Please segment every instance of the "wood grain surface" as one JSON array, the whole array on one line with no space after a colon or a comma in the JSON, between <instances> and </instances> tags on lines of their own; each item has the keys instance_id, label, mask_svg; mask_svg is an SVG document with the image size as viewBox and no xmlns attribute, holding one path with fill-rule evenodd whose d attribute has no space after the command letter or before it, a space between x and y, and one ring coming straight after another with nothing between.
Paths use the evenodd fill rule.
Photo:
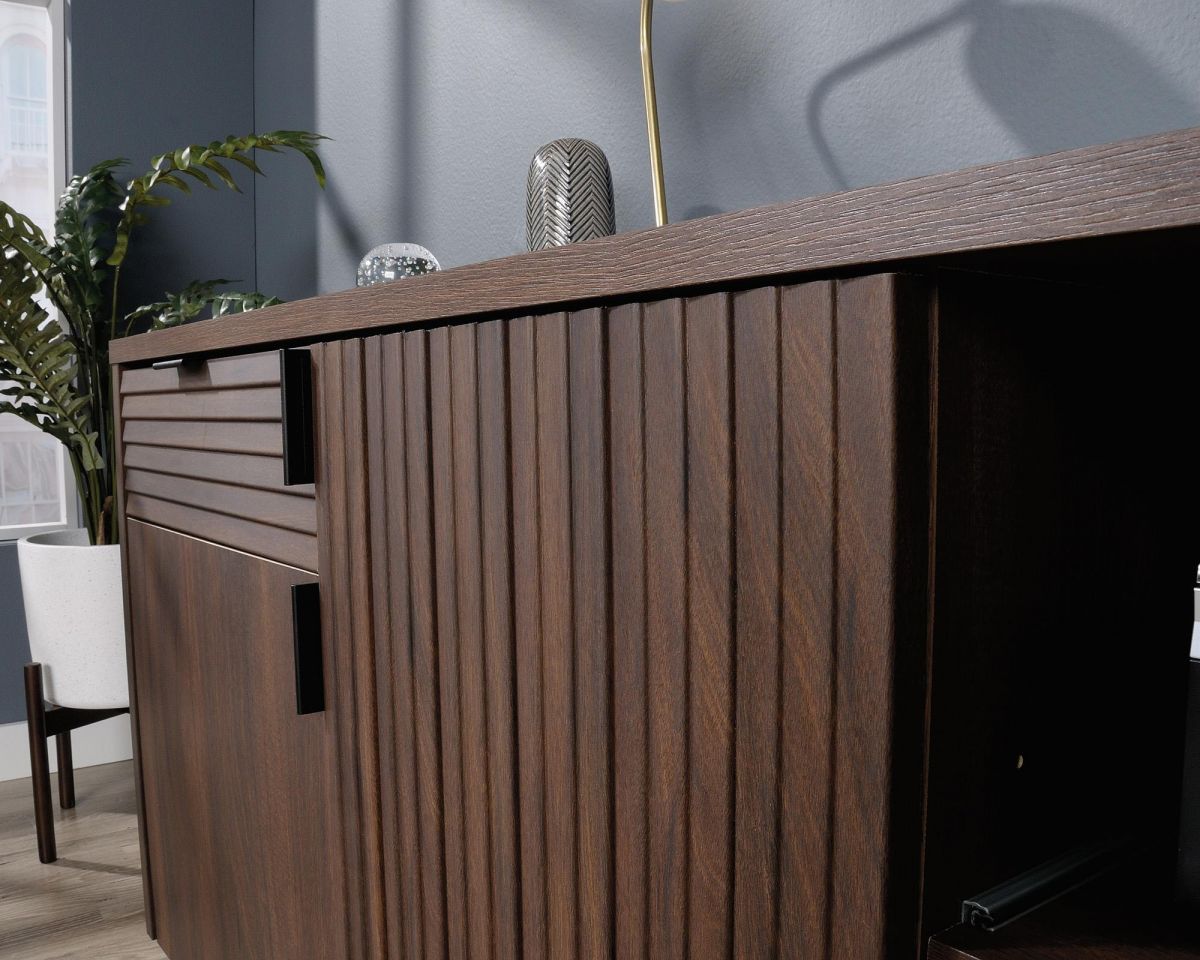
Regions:
<instances>
[{"instance_id":1,"label":"wood grain surface","mask_svg":"<svg viewBox=\"0 0 1200 960\"><path fill-rule=\"evenodd\" d=\"M191 393L210 390L237 389L278 386L281 381L281 371L277 353L273 349L265 352L222 358L214 358L201 363L187 363L159 368L143 367L128 371L121 382L121 396L184 391Z\"/></svg>"},{"instance_id":2,"label":"wood grain surface","mask_svg":"<svg viewBox=\"0 0 1200 960\"><path fill-rule=\"evenodd\" d=\"M638 330L642 351L643 391L626 401L637 405L642 423L643 467L635 476L644 492L645 525L642 529L646 675L643 689L630 696L628 712L644 714L646 730L647 793L625 797L633 822L641 808L646 832L644 847L635 853L645 864L648 956L659 960L681 960L686 955L690 872L689 855L689 703L688 584L690 567L687 542L688 498L686 477L688 450L685 374L685 303L674 300L645 304ZM614 588L614 609L619 612L636 594ZM624 505L614 501L614 510L619 513Z\"/></svg>"},{"instance_id":3,"label":"wood grain surface","mask_svg":"<svg viewBox=\"0 0 1200 960\"><path fill-rule=\"evenodd\" d=\"M1027 159L1009 161L896 183L717 216L464 267L402 283L355 290L124 339L112 344L112 362L126 363L199 352L225 352L257 345L340 337L355 332L495 313L517 313L592 300L635 299L648 293L800 273L896 262L977 251L1194 226L1200 221L1200 130L1194 129Z\"/></svg>"},{"instance_id":4,"label":"wood grain surface","mask_svg":"<svg viewBox=\"0 0 1200 960\"><path fill-rule=\"evenodd\" d=\"M922 786L929 579L929 354L931 291L920 278L880 275L838 283L836 294L836 620L831 913L830 957L906 957L919 953L917 915L923 825Z\"/></svg>"},{"instance_id":5,"label":"wood grain surface","mask_svg":"<svg viewBox=\"0 0 1200 960\"><path fill-rule=\"evenodd\" d=\"M171 960L211 960L216 957L340 958L346 956L347 923L337 839L338 792L334 716L329 712L297 717L290 585L314 580L310 574L131 520L127 525L130 560L130 622L135 638L142 771L146 794L146 844L150 856L157 936Z\"/></svg>"},{"instance_id":6,"label":"wood grain surface","mask_svg":"<svg viewBox=\"0 0 1200 960\"><path fill-rule=\"evenodd\" d=\"M148 847L145 799L145 785L141 764L140 714L137 675L136 641L132 624L131 594L129 590L131 557L129 549L122 549L120 553L123 590L122 603L130 709L132 759L136 790L136 805L139 833L142 840L139 844L141 865L145 928L151 938L156 938L153 886ZM120 543L128 543L129 522L124 485L126 449L124 443L117 443L115 453L116 475L115 479L116 511ZM129 371L113 366L112 395L120 397ZM114 411L114 434L118 437L122 436L123 426L119 403Z\"/></svg>"},{"instance_id":7,"label":"wood grain surface","mask_svg":"<svg viewBox=\"0 0 1200 960\"><path fill-rule=\"evenodd\" d=\"M315 416L318 434L317 507L321 529L340 533L320 537L319 569L322 582L331 585L323 589L321 610L329 690L334 693L327 707L336 730L336 757L340 804L338 829L345 878L347 954L351 960L383 960L388 954L382 880L383 859L377 698L378 669L372 631L372 589L365 478L365 435L366 425L364 351L362 341L329 344L313 351Z\"/></svg>"},{"instance_id":8,"label":"wood grain surface","mask_svg":"<svg viewBox=\"0 0 1200 960\"><path fill-rule=\"evenodd\" d=\"M301 509L314 490L279 491L275 448L228 448L238 430L275 426L240 419L225 392L273 390L230 382L235 364L206 386L209 421L164 419L144 398L170 394L163 370L141 383L124 430L151 431L126 447L127 512L179 530L203 522L213 540L319 572L326 589L340 793L336 849L346 862L349 955L357 960L550 960L914 958L967 897L1103 829L1132 834L1169 856L1175 819L1187 597L1172 605L1167 587L1196 567L1196 523L1177 517L1189 474L1175 454L1191 408L1189 369L1200 338L1188 324L1161 324L1154 337L1125 337L1130 316L1168 316L1170 293L1133 280L1098 290L954 270L751 285L479 319L326 342L313 349L319 431L316 530ZM1005 167L1013 204L1037 177L1138 164L1119 147ZM386 321L387 291L328 299L352 331ZM1169 166L1200 147L1187 135L1145 141L1137 154ZM513 260L511 282L536 301L549 278L540 256ZM980 223L944 212L946 237ZM1104 204L1074 211L1104 230ZM457 284L451 273L412 299ZM199 423L181 442L169 431Z\"/></svg>"},{"instance_id":9,"label":"wood grain surface","mask_svg":"<svg viewBox=\"0 0 1200 960\"><path fill-rule=\"evenodd\" d=\"M897 695L895 672L924 648L900 641L914 632L894 591L924 575L893 569L909 527L893 513L904 471L928 461L920 436L903 435L902 404L921 406L928 308L901 295L911 285L884 277L839 284L819 283L460 325L323 345L316 353L326 461L317 486L331 538L322 582L336 583L335 616L363 619L333 628L342 659L355 662L356 737L342 778L354 790L344 813L351 868L365 878L366 932L390 956L482 960L563 956L664 960L841 956L883 957L894 944L916 945L916 904L901 893L919 872L894 811L920 811L920 746L906 737L922 713ZM918 771L903 804L893 803L894 767ZM854 401L836 399L836 376L853 384ZM835 339L856 345L838 367ZM834 503L840 498L851 526L837 527ZM378 759L365 740L378 733Z\"/></svg>"},{"instance_id":10,"label":"wood grain surface","mask_svg":"<svg viewBox=\"0 0 1200 960\"><path fill-rule=\"evenodd\" d=\"M243 356L212 359L175 367L123 369L119 384L122 454L123 502L126 515L315 572L317 551L315 491L312 485L284 486L280 362L277 350Z\"/></svg>"},{"instance_id":11,"label":"wood grain surface","mask_svg":"<svg viewBox=\"0 0 1200 960\"><path fill-rule=\"evenodd\" d=\"M103 957L124 960L166 960L161 947L147 936L143 914L142 879L138 856L137 791L132 761L78 769L75 773L77 807L54 812L60 859L51 865L38 862L28 778L0 783L0 956L23 960L98 960Z\"/></svg>"}]
</instances>

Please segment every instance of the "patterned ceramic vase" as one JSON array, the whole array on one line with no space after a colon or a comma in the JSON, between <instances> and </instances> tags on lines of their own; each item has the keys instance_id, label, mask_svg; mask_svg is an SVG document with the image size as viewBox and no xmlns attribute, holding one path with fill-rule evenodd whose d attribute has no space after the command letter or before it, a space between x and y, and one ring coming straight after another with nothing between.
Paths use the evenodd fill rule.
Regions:
<instances>
[{"instance_id":1,"label":"patterned ceramic vase","mask_svg":"<svg viewBox=\"0 0 1200 960\"><path fill-rule=\"evenodd\" d=\"M581 139L559 139L545 145L537 151L530 165L527 187L527 240L530 251L578 242L615 233L615 212L611 171L605 154L595 143Z\"/></svg>"}]
</instances>

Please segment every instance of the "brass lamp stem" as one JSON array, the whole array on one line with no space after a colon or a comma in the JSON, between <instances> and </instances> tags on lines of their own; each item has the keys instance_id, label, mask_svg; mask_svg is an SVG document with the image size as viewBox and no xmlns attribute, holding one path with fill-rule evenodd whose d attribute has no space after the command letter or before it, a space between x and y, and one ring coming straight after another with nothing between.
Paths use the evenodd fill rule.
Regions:
<instances>
[{"instance_id":1,"label":"brass lamp stem","mask_svg":"<svg viewBox=\"0 0 1200 960\"><path fill-rule=\"evenodd\" d=\"M656 222L659 227L668 222L661 148L652 56L652 20L653 0L641 0L641 11L640 50L647 126L652 172L652 183Z\"/></svg>"}]
</instances>

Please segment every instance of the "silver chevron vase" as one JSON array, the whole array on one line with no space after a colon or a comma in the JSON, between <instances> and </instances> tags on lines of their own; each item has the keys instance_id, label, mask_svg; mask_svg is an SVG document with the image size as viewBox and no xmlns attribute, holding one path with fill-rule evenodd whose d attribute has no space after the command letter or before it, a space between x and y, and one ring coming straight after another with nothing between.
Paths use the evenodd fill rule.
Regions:
<instances>
[{"instance_id":1,"label":"silver chevron vase","mask_svg":"<svg viewBox=\"0 0 1200 960\"><path fill-rule=\"evenodd\" d=\"M530 165L527 186L527 240L530 251L578 242L615 233L615 213L611 171L605 153L595 144L586 140L569 138L556 140L541 147L536 153Z\"/></svg>"}]
</instances>

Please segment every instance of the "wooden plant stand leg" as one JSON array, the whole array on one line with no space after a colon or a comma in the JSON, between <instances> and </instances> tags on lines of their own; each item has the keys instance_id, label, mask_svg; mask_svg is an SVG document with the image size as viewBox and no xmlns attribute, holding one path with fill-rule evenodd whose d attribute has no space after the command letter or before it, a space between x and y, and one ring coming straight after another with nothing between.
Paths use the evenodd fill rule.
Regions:
<instances>
[{"instance_id":1,"label":"wooden plant stand leg","mask_svg":"<svg viewBox=\"0 0 1200 960\"><path fill-rule=\"evenodd\" d=\"M34 807L39 860L43 863L51 863L57 860L51 794L41 664L33 663L25 666L24 672Z\"/></svg>"},{"instance_id":2,"label":"wooden plant stand leg","mask_svg":"<svg viewBox=\"0 0 1200 960\"><path fill-rule=\"evenodd\" d=\"M69 730L55 735L57 753L58 783L60 805L62 809L72 809L75 805L75 797L71 734Z\"/></svg>"},{"instance_id":3,"label":"wooden plant stand leg","mask_svg":"<svg viewBox=\"0 0 1200 960\"><path fill-rule=\"evenodd\" d=\"M101 709L68 708L47 703L44 698L41 663L32 663L25 666L24 673L35 817L39 858L42 863L52 863L57 859L55 839L47 741L51 737L55 737L58 763L58 783L60 804L63 809L73 809L75 802L71 730L129 712L129 707Z\"/></svg>"}]
</instances>

